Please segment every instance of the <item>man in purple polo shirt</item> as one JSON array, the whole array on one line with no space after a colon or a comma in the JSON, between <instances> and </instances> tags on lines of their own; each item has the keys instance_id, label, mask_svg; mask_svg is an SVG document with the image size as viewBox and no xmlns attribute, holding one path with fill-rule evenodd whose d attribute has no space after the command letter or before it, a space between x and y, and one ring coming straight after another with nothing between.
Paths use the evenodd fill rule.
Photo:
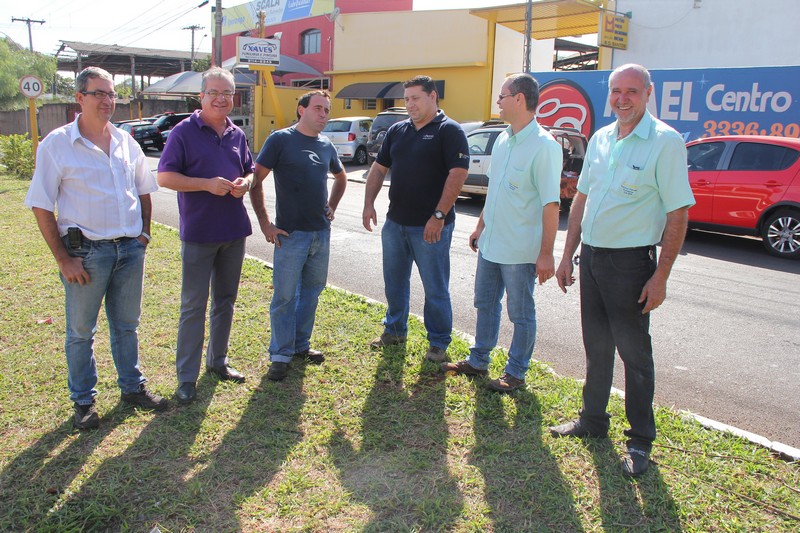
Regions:
<instances>
[{"instance_id":1,"label":"man in purple polo shirt","mask_svg":"<svg viewBox=\"0 0 800 533\"><path fill-rule=\"evenodd\" d=\"M206 370L222 379L242 383L246 377L228 365L227 353L233 315L245 250L245 238L251 234L251 226L242 198L252 184L253 162L244 133L228 119L233 103L235 85L231 72L215 66L203 74L200 97L202 109L178 124L172 130L158 166L158 181L161 186L178 191L183 282L176 354L178 386L176 398L179 403L191 403L196 397L196 382L200 371L205 325L205 317L210 285L211 291L210 332L206 358Z\"/></svg>"}]
</instances>

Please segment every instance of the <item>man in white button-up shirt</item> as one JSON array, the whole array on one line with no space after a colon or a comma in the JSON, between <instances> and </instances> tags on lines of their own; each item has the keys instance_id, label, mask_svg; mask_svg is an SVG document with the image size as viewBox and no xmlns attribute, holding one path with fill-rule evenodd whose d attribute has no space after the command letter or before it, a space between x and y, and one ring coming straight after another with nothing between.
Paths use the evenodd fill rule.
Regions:
<instances>
[{"instance_id":1,"label":"man in white button-up shirt","mask_svg":"<svg viewBox=\"0 0 800 533\"><path fill-rule=\"evenodd\" d=\"M168 407L167 401L144 387L146 380L139 370L137 329L140 317L145 249L150 241L151 193L158 188L142 150L131 136L115 128L109 121L115 110L114 83L109 73L100 68L88 67L76 77L76 99L83 111L75 121L51 132L42 142L37 153L37 165L25 203L33 211L42 234L57 262L66 295L66 352L70 397L74 404L74 426L79 429L98 428L99 418L95 405L97 373L93 349L94 334L101 304L104 297L110 332L111 349L123 401L149 409L162 410ZM58 219L54 215L57 205Z\"/></svg>"}]
</instances>

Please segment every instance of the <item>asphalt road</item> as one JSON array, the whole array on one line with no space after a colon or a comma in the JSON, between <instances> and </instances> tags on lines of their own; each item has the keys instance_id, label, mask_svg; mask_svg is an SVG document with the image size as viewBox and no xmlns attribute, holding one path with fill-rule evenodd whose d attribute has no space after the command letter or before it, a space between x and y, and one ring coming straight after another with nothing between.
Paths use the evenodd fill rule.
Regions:
<instances>
[{"instance_id":1,"label":"asphalt road","mask_svg":"<svg viewBox=\"0 0 800 533\"><path fill-rule=\"evenodd\" d=\"M684 409L800 449L800 314L797 307L800 300L800 261L782 260L766 255L759 240L690 231L669 281L667 301L652 315L651 323L656 365L656 404ZM360 224L365 185L357 181L365 176L366 167L348 167L349 184L333 225L329 283L384 302L379 231L368 233ZM549 364L559 374L581 379L584 374L584 354L580 332L579 289L577 283L565 296L552 280L536 289L538 331L535 358ZM455 328L474 335L475 315L472 300L476 255L467 248L468 237L474 228L482 203L470 200L459 200L451 257L451 287ZM153 195L154 221L178 227L176 192L163 189ZM272 248L257 229L258 237L248 239L248 253L271 262ZM412 312L422 315L423 293L416 271L412 283ZM556 263L560 258L566 233L566 213L562 213L556 244ZM381 226L389 203L385 188L375 204ZM511 338L511 326L505 318L499 343L507 347ZM267 190L270 213L274 213L272 182L268 179ZM621 364L614 385L623 390ZM380 324L375 325L376 336L381 330ZM251 211L254 229L258 226Z\"/></svg>"}]
</instances>

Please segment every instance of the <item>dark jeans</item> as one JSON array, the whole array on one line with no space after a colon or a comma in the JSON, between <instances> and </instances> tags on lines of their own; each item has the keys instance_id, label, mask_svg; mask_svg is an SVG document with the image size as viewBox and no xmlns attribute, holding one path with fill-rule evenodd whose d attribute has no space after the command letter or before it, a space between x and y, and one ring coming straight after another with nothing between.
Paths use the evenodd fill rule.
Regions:
<instances>
[{"instance_id":1,"label":"dark jeans","mask_svg":"<svg viewBox=\"0 0 800 533\"><path fill-rule=\"evenodd\" d=\"M580 257L580 289L582 330L587 362L586 379L583 389L583 407L580 414L582 422L594 432L603 433L608 430L610 416L606 411L613 379L615 347L622 359L625 371L625 408L630 427L624 434L629 438L626 444L649 452L656 434L652 404L654 395L654 366L649 328L649 314L642 315L643 304L637 303L643 287L656 269L655 247L628 249L599 249L583 244Z\"/></svg>"}]
</instances>

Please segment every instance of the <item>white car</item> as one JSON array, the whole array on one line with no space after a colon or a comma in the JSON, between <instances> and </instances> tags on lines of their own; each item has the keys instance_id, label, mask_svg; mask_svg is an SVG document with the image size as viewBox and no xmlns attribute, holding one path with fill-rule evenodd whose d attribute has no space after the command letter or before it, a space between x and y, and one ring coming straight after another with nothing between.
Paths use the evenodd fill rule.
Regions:
<instances>
[{"instance_id":1,"label":"white car","mask_svg":"<svg viewBox=\"0 0 800 533\"><path fill-rule=\"evenodd\" d=\"M329 138L334 145L341 161L351 161L359 166L367 163L367 151L366 146L367 138L373 119L369 117L343 117L330 119L322 133Z\"/></svg>"}]
</instances>

